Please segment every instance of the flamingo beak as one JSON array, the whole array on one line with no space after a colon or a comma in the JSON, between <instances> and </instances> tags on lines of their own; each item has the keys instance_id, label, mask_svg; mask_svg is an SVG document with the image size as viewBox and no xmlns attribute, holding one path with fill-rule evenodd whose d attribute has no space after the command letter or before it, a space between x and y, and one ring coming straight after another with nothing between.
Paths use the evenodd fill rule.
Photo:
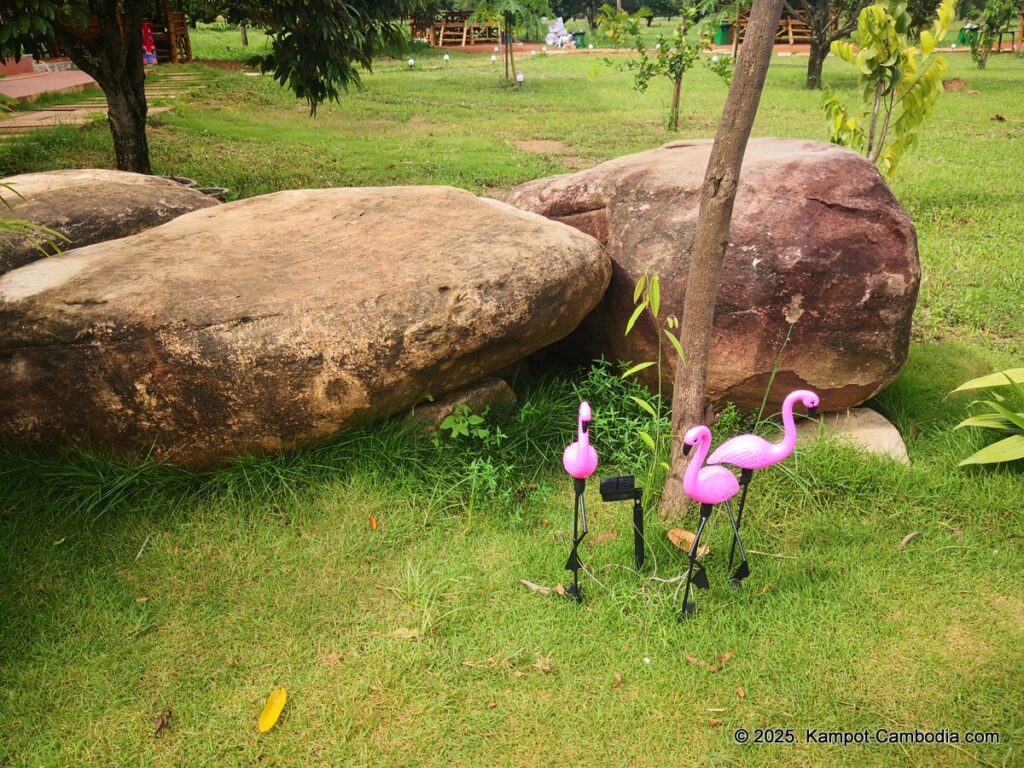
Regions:
<instances>
[{"instance_id":1,"label":"flamingo beak","mask_svg":"<svg viewBox=\"0 0 1024 768\"><path fill-rule=\"evenodd\" d=\"M589 424L590 424L589 420L581 422L582 430L583 434L589 434Z\"/></svg>"},{"instance_id":2,"label":"flamingo beak","mask_svg":"<svg viewBox=\"0 0 1024 768\"><path fill-rule=\"evenodd\" d=\"M692 447L692 445L688 443L684 443L682 451L684 456L689 454L690 451Z\"/></svg>"},{"instance_id":3,"label":"flamingo beak","mask_svg":"<svg viewBox=\"0 0 1024 768\"><path fill-rule=\"evenodd\" d=\"M807 417L813 420L818 418L818 406L813 406L807 409Z\"/></svg>"}]
</instances>

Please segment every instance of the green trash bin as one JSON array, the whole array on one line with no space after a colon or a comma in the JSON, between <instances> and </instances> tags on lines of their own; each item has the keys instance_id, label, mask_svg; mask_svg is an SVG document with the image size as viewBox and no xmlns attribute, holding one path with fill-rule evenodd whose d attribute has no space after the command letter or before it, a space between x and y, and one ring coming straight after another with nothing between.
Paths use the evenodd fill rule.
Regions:
<instances>
[{"instance_id":1,"label":"green trash bin","mask_svg":"<svg viewBox=\"0 0 1024 768\"><path fill-rule=\"evenodd\" d=\"M968 23L961 28L957 35L956 42L960 45L973 45L977 40L979 32L978 26L974 24Z\"/></svg>"},{"instance_id":2,"label":"green trash bin","mask_svg":"<svg viewBox=\"0 0 1024 768\"><path fill-rule=\"evenodd\" d=\"M585 47L585 32L581 31L577 31L572 33L574 44L577 49L581 49Z\"/></svg>"},{"instance_id":3,"label":"green trash bin","mask_svg":"<svg viewBox=\"0 0 1024 768\"><path fill-rule=\"evenodd\" d=\"M730 41L730 33L732 24L728 22L722 22L715 32L713 40L715 45L728 45Z\"/></svg>"}]
</instances>

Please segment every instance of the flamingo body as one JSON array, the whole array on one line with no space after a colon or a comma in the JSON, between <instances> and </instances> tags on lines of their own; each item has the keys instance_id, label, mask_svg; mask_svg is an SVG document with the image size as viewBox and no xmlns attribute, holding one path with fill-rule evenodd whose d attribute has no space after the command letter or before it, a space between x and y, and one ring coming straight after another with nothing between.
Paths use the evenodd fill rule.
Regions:
<instances>
[{"instance_id":1,"label":"flamingo body","mask_svg":"<svg viewBox=\"0 0 1024 768\"><path fill-rule=\"evenodd\" d=\"M589 423L592 418L592 412L588 402L584 401L580 403L578 422L578 437L577 441L567 446L563 454L563 467L570 476L577 479L585 479L589 477L595 472L598 465L598 456L596 450L589 444Z\"/></svg>"},{"instance_id":2,"label":"flamingo body","mask_svg":"<svg viewBox=\"0 0 1024 768\"><path fill-rule=\"evenodd\" d=\"M741 435L727 441L712 453L706 462L711 465L724 463L750 470L759 470L781 462L793 453L796 443L796 430L793 414L794 405L799 399L808 409L817 407L819 399L815 393L808 390L797 390L790 393L783 402L782 413L784 432L783 439L776 443L772 443L756 435L751 434Z\"/></svg>"},{"instance_id":3,"label":"flamingo body","mask_svg":"<svg viewBox=\"0 0 1024 768\"><path fill-rule=\"evenodd\" d=\"M702 467L711 442L711 433L707 426L700 425L689 430L683 439L686 444L697 447L695 455L689 463L684 474L683 483L684 492L691 498L702 504L716 505L730 499L739 492L739 484L733 473L723 467Z\"/></svg>"}]
</instances>

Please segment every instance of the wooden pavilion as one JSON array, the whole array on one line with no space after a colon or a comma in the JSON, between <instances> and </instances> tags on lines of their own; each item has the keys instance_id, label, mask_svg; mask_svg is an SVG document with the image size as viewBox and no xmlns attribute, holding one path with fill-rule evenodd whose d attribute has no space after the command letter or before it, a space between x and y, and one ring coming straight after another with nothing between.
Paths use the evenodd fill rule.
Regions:
<instances>
[{"instance_id":1,"label":"wooden pavilion","mask_svg":"<svg viewBox=\"0 0 1024 768\"><path fill-rule=\"evenodd\" d=\"M792 12L788 8L784 8L781 16L776 34L775 44L790 45L809 45L812 37L812 30L809 24L797 14ZM732 27L730 34L730 44L734 42L734 36L739 35L739 43L743 42L749 22L749 13L741 13ZM838 23L838 17L831 22L832 26Z\"/></svg>"},{"instance_id":2,"label":"wooden pavilion","mask_svg":"<svg viewBox=\"0 0 1024 768\"><path fill-rule=\"evenodd\" d=\"M462 47L479 43L499 43L500 35L498 27L471 21L472 11L449 10L440 12L432 19L422 19L410 18L410 32L413 40L424 40L432 46L452 47L457 46Z\"/></svg>"}]
</instances>

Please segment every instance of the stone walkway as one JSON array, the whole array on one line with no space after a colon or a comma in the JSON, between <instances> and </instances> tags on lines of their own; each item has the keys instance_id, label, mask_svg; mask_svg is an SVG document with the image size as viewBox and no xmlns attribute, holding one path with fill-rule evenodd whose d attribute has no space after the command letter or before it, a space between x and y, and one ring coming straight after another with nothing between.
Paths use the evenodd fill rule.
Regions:
<instances>
[{"instance_id":1,"label":"stone walkway","mask_svg":"<svg viewBox=\"0 0 1024 768\"><path fill-rule=\"evenodd\" d=\"M84 125L96 114L105 113L107 106L105 98L101 94L74 103L49 106L31 110L11 112L6 118L0 115L0 139L38 129L64 125ZM79 91L96 83L81 71L70 71L41 73L0 79L0 93L24 101L33 101L43 93L65 93ZM207 79L199 73L191 72L169 71L147 79L146 94L150 102L176 99L181 91L205 88ZM148 111L150 116L170 111L171 107L151 105Z\"/></svg>"},{"instance_id":2,"label":"stone walkway","mask_svg":"<svg viewBox=\"0 0 1024 768\"><path fill-rule=\"evenodd\" d=\"M64 71L36 72L0 78L0 95L20 101L33 101L43 94L58 93L70 93L82 91L87 87L95 85L95 81L90 76L79 70L66 70Z\"/></svg>"}]
</instances>

